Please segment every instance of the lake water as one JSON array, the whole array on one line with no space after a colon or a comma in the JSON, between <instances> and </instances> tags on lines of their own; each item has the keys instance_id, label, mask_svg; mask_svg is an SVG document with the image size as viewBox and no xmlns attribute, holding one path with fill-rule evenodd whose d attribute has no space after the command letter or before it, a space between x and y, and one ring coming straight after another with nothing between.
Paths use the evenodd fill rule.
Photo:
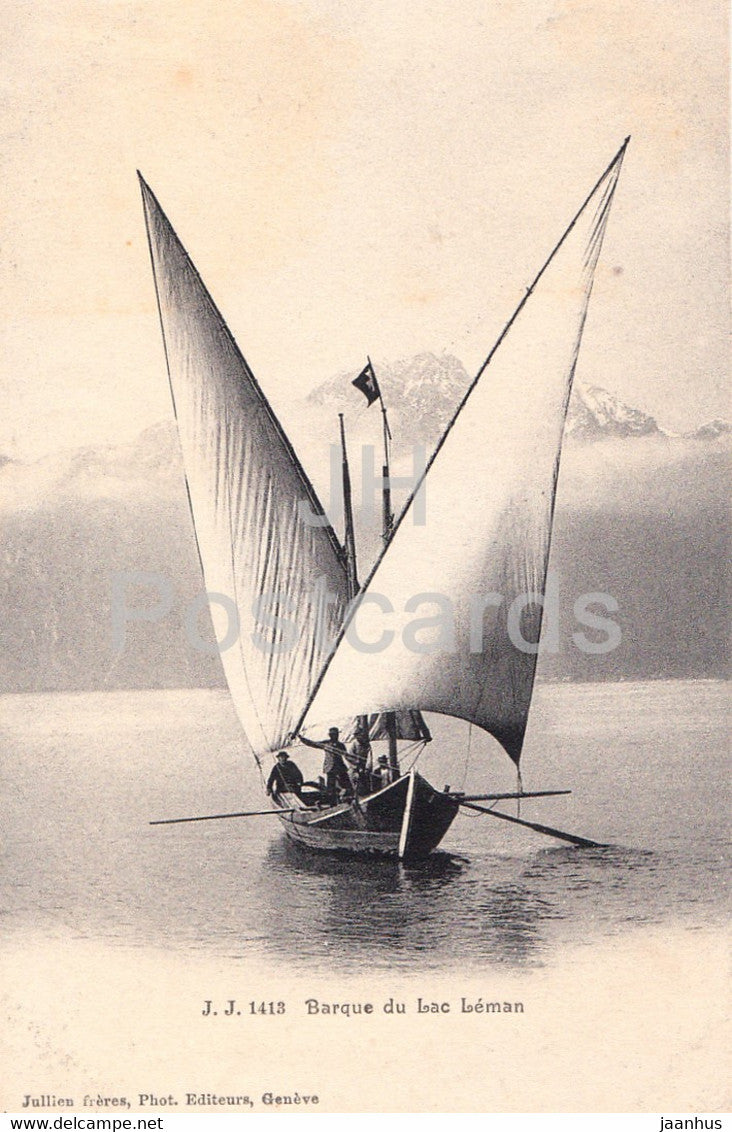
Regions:
<instances>
[{"instance_id":1,"label":"lake water","mask_svg":"<svg viewBox=\"0 0 732 1132\"><path fill-rule=\"evenodd\" d=\"M243 961L283 958L291 969L456 969L548 965L564 943L592 943L643 925L671 924L691 933L722 923L727 913L723 883L727 847L728 777L724 685L712 681L544 686L538 688L523 764L525 789L572 788L571 796L523 803L522 816L608 843L608 848L576 849L480 815L458 817L440 849L430 860L414 865L313 855L287 843L276 819L268 817L151 828L149 819L262 808L262 793L227 693L196 690L5 696L0 699L4 860L2 908L5 939L93 940L128 949L158 947ZM514 788L513 765L490 740L454 720L432 719L435 735L419 766L435 785L480 792ZM316 771L317 753L299 760L308 775Z\"/></svg>"}]
</instances>

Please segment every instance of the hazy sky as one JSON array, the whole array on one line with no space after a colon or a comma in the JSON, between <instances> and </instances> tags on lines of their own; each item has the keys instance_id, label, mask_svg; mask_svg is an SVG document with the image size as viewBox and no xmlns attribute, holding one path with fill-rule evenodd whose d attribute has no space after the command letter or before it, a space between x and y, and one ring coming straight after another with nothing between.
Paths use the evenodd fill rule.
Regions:
<instances>
[{"instance_id":1,"label":"hazy sky","mask_svg":"<svg viewBox=\"0 0 732 1132\"><path fill-rule=\"evenodd\" d=\"M339 371L428 351L449 350L475 370L562 229L628 133L632 136L600 263L578 376L604 386L674 429L688 429L727 412L727 89L725 4L704 0L688 5L646 0L430 0L408 4L378 0L182 0L149 2L31 1L4 6L2 271L3 397L0 449L24 457L62 446L126 439L171 413L135 168L142 169L277 408Z\"/></svg>"}]
</instances>

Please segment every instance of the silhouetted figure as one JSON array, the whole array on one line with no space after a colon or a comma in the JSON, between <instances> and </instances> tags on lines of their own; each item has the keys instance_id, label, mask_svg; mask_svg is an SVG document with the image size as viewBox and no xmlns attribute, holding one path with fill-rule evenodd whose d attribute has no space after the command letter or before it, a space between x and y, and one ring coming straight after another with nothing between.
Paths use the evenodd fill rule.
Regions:
<instances>
[{"instance_id":1,"label":"silhouetted figure","mask_svg":"<svg viewBox=\"0 0 732 1132\"><path fill-rule=\"evenodd\" d=\"M364 795L369 793L371 788L371 778L368 767L369 758L371 750L368 727L363 722L359 722L352 740L347 756L350 766L350 774L354 789L357 794Z\"/></svg>"},{"instance_id":2,"label":"silhouetted figure","mask_svg":"<svg viewBox=\"0 0 732 1132\"><path fill-rule=\"evenodd\" d=\"M266 789L267 795L272 795L276 797L283 794L294 793L299 799L304 780L299 767L289 757L287 751L279 751L276 757L276 762L268 778Z\"/></svg>"},{"instance_id":3,"label":"silhouetted figure","mask_svg":"<svg viewBox=\"0 0 732 1132\"><path fill-rule=\"evenodd\" d=\"M348 756L345 746L339 739L339 731L337 727L330 727L329 732L329 739L321 741L312 741L300 734L299 739L304 745L314 748L322 749L325 753L323 769L326 785L326 793L329 802L336 803L338 796L338 786L342 789L349 799L354 793L346 762Z\"/></svg>"}]
</instances>

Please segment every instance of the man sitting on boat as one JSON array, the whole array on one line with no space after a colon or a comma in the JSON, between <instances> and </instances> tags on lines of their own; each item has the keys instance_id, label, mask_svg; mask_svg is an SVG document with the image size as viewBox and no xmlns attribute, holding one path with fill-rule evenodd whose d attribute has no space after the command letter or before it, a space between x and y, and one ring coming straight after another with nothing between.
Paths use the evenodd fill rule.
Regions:
<instances>
[{"instance_id":1,"label":"man sitting on boat","mask_svg":"<svg viewBox=\"0 0 732 1132\"><path fill-rule=\"evenodd\" d=\"M303 775L299 768L289 757L287 751L278 751L275 762L267 782L266 790L267 796L293 793L300 797L304 780Z\"/></svg>"},{"instance_id":2,"label":"man sitting on boat","mask_svg":"<svg viewBox=\"0 0 732 1132\"><path fill-rule=\"evenodd\" d=\"M332 726L329 730L329 739L321 741L309 740L301 734L297 737L304 745L314 748L322 749L325 753L323 768L326 785L326 792L329 802L333 803L337 802L339 786L344 792L346 797L350 799L354 793L346 762L348 755L345 745L339 740L339 729Z\"/></svg>"}]
</instances>

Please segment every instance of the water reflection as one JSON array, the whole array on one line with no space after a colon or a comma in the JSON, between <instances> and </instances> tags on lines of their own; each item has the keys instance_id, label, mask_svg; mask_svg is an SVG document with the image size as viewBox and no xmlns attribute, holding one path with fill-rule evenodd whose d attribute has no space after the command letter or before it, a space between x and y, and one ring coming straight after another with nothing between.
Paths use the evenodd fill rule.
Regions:
<instances>
[{"instance_id":1,"label":"water reflection","mask_svg":"<svg viewBox=\"0 0 732 1132\"><path fill-rule=\"evenodd\" d=\"M538 963L546 942L542 925L556 913L534 888L515 880L522 863L497 857L487 871L485 860L477 864L445 853L435 853L423 862L403 864L395 860L346 858L337 854L311 854L282 840L271 844L262 870L270 879L273 898L264 905L265 931L275 947L293 962L309 965L328 956L342 968L385 967L408 968L419 956L419 966L465 966L481 962L519 966Z\"/></svg>"},{"instance_id":2,"label":"water reflection","mask_svg":"<svg viewBox=\"0 0 732 1132\"><path fill-rule=\"evenodd\" d=\"M481 941L483 954L493 960L518 966L541 966L541 955L547 945L543 922L555 918L551 905L534 891L522 884L506 884L492 888L486 887L472 909L476 920L476 940ZM473 958L477 960L479 955L473 954Z\"/></svg>"}]
</instances>

